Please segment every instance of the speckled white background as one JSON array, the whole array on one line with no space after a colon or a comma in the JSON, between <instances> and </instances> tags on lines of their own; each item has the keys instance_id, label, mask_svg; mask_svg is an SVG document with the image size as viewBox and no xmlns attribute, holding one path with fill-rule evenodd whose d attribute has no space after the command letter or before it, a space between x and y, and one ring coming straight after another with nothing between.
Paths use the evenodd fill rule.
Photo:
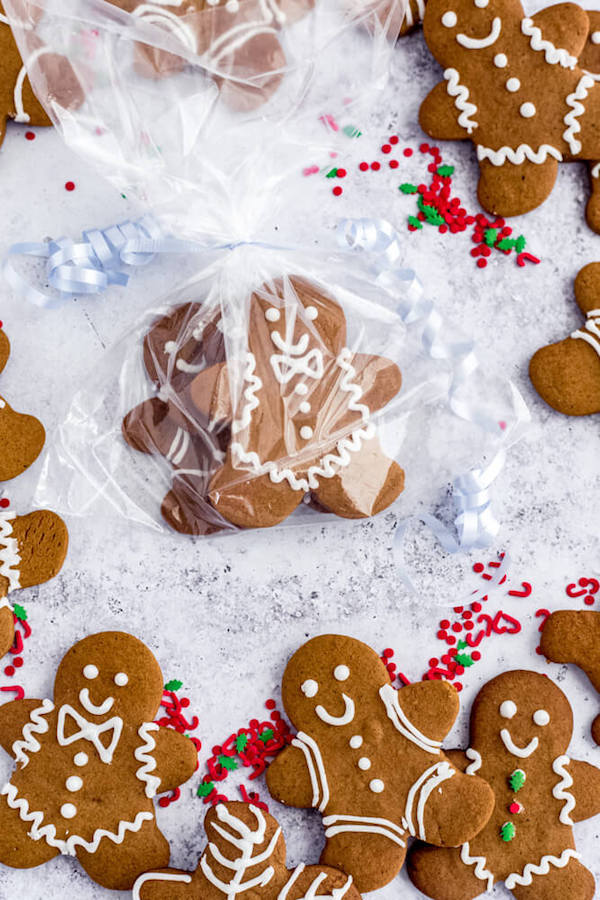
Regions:
<instances>
[{"instance_id":1,"label":"speckled white background","mask_svg":"<svg viewBox=\"0 0 600 900\"><path fill-rule=\"evenodd\" d=\"M118 519L70 520L71 548L63 573L54 582L21 596L34 629L21 679L30 696L48 697L58 661L69 646L86 632L109 628L131 630L153 648L167 678L180 678L201 720L199 731L206 751L252 717L261 717L265 698L276 695L286 657L308 636L333 629L360 637L378 649L396 647L398 664L412 678L420 677L430 656L441 652L434 633L439 610L429 608L430 601L450 603L476 582L469 573L470 560L447 560L424 531L410 532L408 554L423 579L419 597L408 598L398 578L391 549L398 515L392 511L371 522L272 531L223 539L194 541L132 528ZM466 674L463 712L448 744L464 742L469 704L479 684L505 667L527 666L559 676L575 707L574 755L600 762L600 753L589 740L589 725L600 704L584 677L574 670L548 668L533 651L538 641L533 613L539 606L558 608L565 604L565 585L581 575L600 575L599 451L597 417L579 421L558 416L538 400L527 379L527 362L537 347L568 334L581 321L572 296L572 280L581 266L600 257L600 239L586 228L583 213L588 178L583 165L563 166L552 198L516 226L543 257L542 265L521 270L499 255L483 273L472 264L468 235L444 238L432 229L410 238L409 259L438 298L440 308L478 341L482 359L514 380L526 398L534 418L530 437L513 450L497 490L504 525L496 549L510 552L513 584L525 579L534 583L533 597L505 604L525 622L521 636L493 638L480 663ZM166 289L173 273L151 269L137 274L128 293L74 302L57 312L41 312L4 293L1 313L14 353L2 379L2 391L15 407L39 415L51 435L73 390L153 297ZM20 126L10 129L0 157L0 250L16 240L35 240L118 221L134 212L115 190L102 183L47 130L28 143ZM416 123L419 102L439 76L419 33L397 45L392 79L380 107L373 112L371 147L393 130L414 147L423 139ZM99 900L110 895L86 879L73 860L58 859L38 871L0 870L0 898ZM382 215L401 226L412 207L396 190L398 177L383 173L348 180L343 200L333 200L324 184L319 201L329 213ZM193 868L203 845L201 802L194 797L198 779L193 778L179 802L158 817L173 846L173 864ZM272 804L287 830L290 863L317 858L322 839L317 815L283 810ZM476 168L470 146L447 145L444 160L456 165L455 187L470 209L475 209ZM600 879L600 819L576 826L579 846ZM6 490L16 507L27 511L40 470L40 462ZM404 874L381 893L382 899L417 896ZM10 772L10 759L0 758L0 780ZM77 183L71 195L62 187L69 178Z\"/></svg>"}]
</instances>

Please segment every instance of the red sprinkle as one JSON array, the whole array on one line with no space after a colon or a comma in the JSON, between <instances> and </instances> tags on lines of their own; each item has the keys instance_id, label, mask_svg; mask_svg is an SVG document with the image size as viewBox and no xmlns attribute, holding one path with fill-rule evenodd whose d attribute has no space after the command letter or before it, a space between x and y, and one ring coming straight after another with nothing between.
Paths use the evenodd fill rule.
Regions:
<instances>
[{"instance_id":1,"label":"red sprinkle","mask_svg":"<svg viewBox=\"0 0 600 900\"><path fill-rule=\"evenodd\" d=\"M375 171L376 171L380 170L381 166L379 162L377 161L375 161L371 163L371 169Z\"/></svg>"},{"instance_id":2,"label":"red sprinkle","mask_svg":"<svg viewBox=\"0 0 600 900\"><path fill-rule=\"evenodd\" d=\"M334 196L339 196L343 193L343 189L339 186L337 186L333 188L332 192Z\"/></svg>"},{"instance_id":3,"label":"red sprinkle","mask_svg":"<svg viewBox=\"0 0 600 900\"><path fill-rule=\"evenodd\" d=\"M389 163L389 167L392 169L397 169L399 166L399 162L396 160L392 159Z\"/></svg>"},{"instance_id":4,"label":"red sprinkle","mask_svg":"<svg viewBox=\"0 0 600 900\"><path fill-rule=\"evenodd\" d=\"M381 150L384 154L388 154L390 153L392 148L390 144L386 144L382 145Z\"/></svg>"},{"instance_id":5,"label":"red sprinkle","mask_svg":"<svg viewBox=\"0 0 600 900\"><path fill-rule=\"evenodd\" d=\"M369 168L369 164L368 163L363 161L359 165L359 169L364 172L365 170L366 172Z\"/></svg>"},{"instance_id":6,"label":"red sprinkle","mask_svg":"<svg viewBox=\"0 0 600 900\"><path fill-rule=\"evenodd\" d=\"M347 173L347 170L343 168L338 168L336 174L338 178L342 178L346 177Z\"/></svg>"},{"instance_id":7,"label":"red sprinkle","mask_svg":"<svg viewBox=\"0 0 600 900\"><path fill-rule=\"evenodd\" d=\"M403 152L403 155L407 158L408 158L412 157L413 153L413 150L410 148L405 148Z\"/></svg>"},{"instance_id":8,"label":"red sprinkle","mask_svg":"<svg viewBox=\"0 0 600 900\"><path fill-rule=\"evenodd\" d=\"M65 186L66 191L71 192L75 190L75 183L71 181L66 181Z\"/></svg>"},{"instance_id":9,"label":"red sprinkle","mask_svg":"<svg viewBox=\"0 0 600 900\"><path fill-rule=\"evenodd\" d=\"M397 145L399 142L399 137L395 135L391 135L389 139L389 143L393 145Z\"/></svg>"},{"instance_id":10,"label":"red sprinkle","mask_svg":"<svg viewBox=\"0 0 600 900\"><path fill-rule=\"evenodd\" d=\"M2 498L1 500L0 498L0 507L2 508L6 508L10 506L10 500L6 498Z\"/></svg>"},{"instance_id":11,"label":"red sprinkle","mask_svg":"<svg viewBox=\"0 0 600 900\"><path fill-rule=\"evenodd\" d=\"M25 138L30 141L34 141L36 136L35 133L31 131L27 131L25 134Z\"/></svg>"}]
</instances>

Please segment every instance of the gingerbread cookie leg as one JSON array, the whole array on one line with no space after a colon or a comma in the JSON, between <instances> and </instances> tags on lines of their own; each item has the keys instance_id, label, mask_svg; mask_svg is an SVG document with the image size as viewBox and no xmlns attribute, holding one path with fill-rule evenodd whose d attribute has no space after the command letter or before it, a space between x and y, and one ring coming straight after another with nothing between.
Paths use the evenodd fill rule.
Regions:
<instances>
[{"instance_id":1,"label":"gingerbread cookie leg","mask_svg":"<svg viewBox=\"0 0 600 900\"><path fill-rule=\"evenodd\" d=\"M272 481L269 475L251 476L245 477L245 470L233 467L230 452L227 461L212 479L210 486L210 500L215 509L230 522L239 527L267 527L278 524L288 517L301 503L304 495L301 490L293 490L285 479L278 483Z\"/></svg>"},{"instance_id":2,"label":"gingerbread cookie leg","mask_svg":"<svg viewBox=\"0 0 600 900\"><path fill-rule=\"evenodd\" d=\"M163 868L168 865L170 856L169 844L154 821L144 823L138 832L130 832L126 834L121 845L107 840L101 842L94 853L78 848L77 857L83 868L92 879L107 889L118 890L129 890L139 875L152 868Z\"/></svg>"},{"instance_id":3,"label":"gingerbread cookie leg","mask_svg":"<svg viewBox=\"0 0 600 900\"><path fill-rule=\"evenodd\" d=\"M139 878L134 886L132 900L186 900L194 898L195 892L193 888L194 876L181 870L171 869L146 872Z\"/></svg>"},{"instance_id":4,"label":"gingerbread cookie leg","mask_svg":"<svg viewBox=\"0 0 600 900\"><path fill-rule=\"evenodd\" d=\"M49 861L58 855L58 850L49 846L44 840L34 841L29 835L32 826L31 821L24 821L19 814L19 810L10 806L5 796L0 796L0 863L15 868L34 868Z\"/></svg>"},{"instance_id":5,"label":"gingerbread cookie leg","mask_svg":"<svg viewBox=\"0 0 600 900\"><path fill-rule=\"evenodd\" d=\"M411 852L408 862L408 872L412 882L422 893L437 900L471 900L485 892L486 882L476 877L474 869L461 863L461 848L435 848L419 843Z\"/></svg>"},{"instance_id":6,"label":"gingerbread cookie leg","mask_svg":"<svg viewBox=\"0 0 600 900\"><path fill-rule=\"evenodd\" d=\"M497 166L492 160L501 159L500 155L484 149L489 155L480 159L481 175L478 188L478 195L481 205L492 214L510 217L524 214L540 206L548 197L552 191L558 174L558 161L551 157L538 164L525 160L520 165L507 160ZM478 148L479 155L483 148Z\"/></svg>"},{"instance_id":7,"label":"gingerbread cookie leg","mask_svg":"<svg viewBox=\"0 0 600 900\"><path fill-rule=\"evenodd\" d=\"M533 876L529 884L527 876L523 880L525 885L512 887L512 892L516 900L566 900L593 900L595 893L595 879L591 872L576 859L570 859L564 868L551 867L547 874Z\"/></svg>"},{"instance_id":8,"label":"gingerbread cookie leg","mask_svg":"<svg viewBox=\"0 0 600 900\"><path fill-rule=\"evenodd\" d=\"M364 442L360 450L351 454L350 465L341 469L334 477L322 480L313 495L319 504L339 516L350 518L358 518L374 515L386 508L397 498L404 488L404 472L398 464L387 457L381 449L377 438Z\"/></svg>"},{"instance_id":9,"label":"gingerbread cookie leg","mask_svg":"<svg viewBox=\"0 0 600 900\"><path fill-rule=\"evenodd\" d=\"M345 832L329 838L320 858L320 863L346 871L353 871L354 884L360 893L365 893L388 884L395 877L402 866L406 855L406 848L394 843L387 837L374 834ZM357 860L360 860L360 873L357 869Z\"/></svg>"}]
</instances>

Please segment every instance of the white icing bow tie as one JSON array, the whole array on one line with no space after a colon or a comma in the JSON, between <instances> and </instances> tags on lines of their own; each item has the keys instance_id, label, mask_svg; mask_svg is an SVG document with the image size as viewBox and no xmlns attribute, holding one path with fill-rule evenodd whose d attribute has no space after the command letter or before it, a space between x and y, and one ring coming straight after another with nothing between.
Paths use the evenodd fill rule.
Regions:
<instances>
[{"instance_id":1,"label":"white icing bow tie","mask_svg":"<svg viewBox=\"0 0 600 900\"><path fill-rule=\"evenodd\" d=\"M99 724L92 723L87 720L69 705L63 705L59 712L57 730L57 741L62 746L67 746L81 740L89 742L95 747L102 762L110 765L120 737L123 723L121 718L114 717L103 723ZM65 738L65 723L70 718L79 729L69 736ZM110 742L107 747L101 739L102 734L110 734Z\"/></svg>"},{"instance_id":2,"label":"white icing bow tie","mask_svg":"<svg viewBox=\"0 0 600 900\"><path fill-rule=\"evenodd\" d=\"M294 357L287 354L276 354L272 355L270 362L278 381L282 384L287 384L295 375L303 374L314 379L319 379L323 377L323 354L318 348L314 348L302 357Z\"/></svg>"}]
</instances>

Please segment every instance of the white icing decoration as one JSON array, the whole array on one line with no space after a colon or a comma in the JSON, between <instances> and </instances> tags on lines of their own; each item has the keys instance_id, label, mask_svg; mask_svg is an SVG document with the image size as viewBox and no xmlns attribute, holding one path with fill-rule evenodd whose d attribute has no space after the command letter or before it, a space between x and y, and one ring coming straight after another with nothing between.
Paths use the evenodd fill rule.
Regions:
<instances>
[{"instance_id":1,"label":"white icing decoration","mask_svg":"<svg viewBox=\"0 0 600 900\"><path fill-rule=\"evenodd\" d=\"M190 441L190 433L180 427L178 427L170 447L166 455L166 458L175 465L179 465L183 460L189 447Z\"/></svg>"},{"instance_id":2,"label":"white icing decoration","mask_svg":"<svg viewBox=\"0 0 600 900\"><path fill-rule=\"evenodd\" d=\"M456 26L458 21L456 13L450 10L443 15L441 20L444 27L448 28L452 28Z\"/></svg>"},{"instance_id":3,"label":"white icing decoration","mask_svg":"<svg viewBox=\"0 0 600 900\"><path fill-rule=\"evenodd\" d=\"M471 856L469 843L467 842L461 846L461 859L464 864L470 866L475 866L474 875L480 880L487 882L487 891L489 892L493 889L494 879L494 875L486 868L487 860L485 856Z\"/></svg>"},{"instance_id":4,"label":"white icing decoration","mask_svg":"<svg viewBox=\"0 0 600 900\"><path fill-rule=\"evenodd\" d=\"M383 792L385 786L383 781L380 779L372 779L369 784L369 789L375 793L379 793Z\"/></svg>"},{"instance_id":5,"label":"white icing decoration","mask_svg":"<svg viewBox=\"0 0 600 900\"><path fill-rule=\"evenodd\" d=\"M243 398L245 402L240 418L236 420L232 423L232 433L236 434L243 430L250 424L252 416L252 412L258 407L260 402L256 395L263 385L260 377L255 374L256 364L256 360L253 354L249 352L246 358L246 369L244 373L244 381L248 382L248 386L243 393Z\"/></svg>"},{"instance_id":6,"label":"white icing decoration","mask_svg":"<svg viewBox=\"0 0 600 900\"><path fill-rule=\"evenodd\" d=\"M85 678L89 680L95 679L99 674L98 668L94 665L89 664L84 667L83 672Z\"/></svg>"},{"instance_id":7,"label":"white icing decoration","mask_svg":"<svg viewBox=\"0 0 600 900\"><path fill-rule=\"evenodd\" d=\"M600 45L600 31L596 31L591 34L590 38L591 42L595 45Z\"/></svg>"},{"instance_id":8,"label":"white icing decoration","mask_svg":"<svg viewBox=\"0 0 600 900\"><path fill-rule=\"evenodd\" d=\"M23 102L23 89L28 70L42 55L54 53L51 47L39 47L27 58L18 75L16 81L13 95L16 115L14 121L18 123L28 123L31 117L25 112Z\"/></svg>"},{"instance_id":9,"label":"white icing decoration","mask_svg":"<svg viewBox=\"0 0 600 900\"><path fill-rule=\"evenodd\" d=\"M582 143L575 137L581 130L581 125L578 118L585 112L585 107L580 101L587 100L589 89L595 85L595 81L593 77L585 73L579 81L575 91L566 98L567 105L571 107L571 111L564 117L564 123L567 127L563 134L563 138L568 144L572 154L576 155L582 151Z\"/></svg>"},{"instance_id":10,"label":"white icing decoration","mask_svg":"<svg viewBox=\"0 0 600 900\"><path fill-rule=\"evenodd\" d=\"M343 681L347 680L350 674L350 670L348 666L342 664L335 667L334 672L334 678L339 681Z\"/></svg>"},{"instance_id":11,"label":"white icing decoration","mask_svg":"<svg viewBox=\"0 0 600 900\"><path fill-rule=\"evenodd\" d=\"M150 24L162 27L178 38L188 49L195 53L197 52L197 40L195 32L191 25L185 23L180 16L159 6L160 0L156 4L148 3L141 4L133 10L133 15L143 19ZM180 5L170 3L168 5Z\"/></svg>"},{"instance_id":12,"label":"white icing decoration","mask_svg":"<svg viewBox=\"0 0 600 900\"><path fill-rule=\"evenodd\" d=\"M560 857L549 855L543 856L538 864L528 863L521 874L513 873L508 876L505 880L505 885L508 890L511 890L518 885L526 887L532 884L533 876L546 875L549 873L551 865L557 868L563 868L569 863L570 859L579 859L581 855L574 850L569 848L562 852Z\"/></svg>"},{"instance_id":13,"label":"white icing decoration","mask_svg":"<svg viewBox=\"0 0 600 900\"><path fill-rule=\"evenodd\" d=\"M177 351L178 347L177 342L172 340L168 341L164 344L163 350L166 355L171 355Z\"/></svg>"},{"instance_id":14,"label":"white icing decoration","mask_svg":"<svg viewBox=\"0 0 600 900\"><path fill-rule=\"evenodd\" d=\"M436 755L440 754L441 741L437 741L428 738L417 729L410 721L402 709L399 702L398 693L390 684L380 687L379 694L386 708L387 714L398 731L409 740L427 752Z\"/></svg>"},{"instance_id":15,"label":"white icing decoration","mask_svg":"<svg viewBox=\"0 0 600 900\"><path fill-rule=\"evenodd\" d=\"M432 791L445 781L453 777L456 773L449 761L442 761L431 766L422 773L409 790L407 797L404 815L409 833L420 838L421 840L425 840L424 814L427 801ZM417 793L419 797L416 816L418 831L413 827L413 806Z\"/></svg>"},{"instance_id":16,"label":"white icing decoration","mask_svg":"<svg viewBox=\"0 0 600 900\"><path fill-rule=\"evenodd\" d=\"M329 801L329 788L322 757L316 741L304 732L299 732L290 744L302 750L306 760L313 792L312 806L323 812Z\"/></svg>"},{"instance_id":17,"label":"white icing decoration","mask_svg":"<svg viewBox=\"0 0 600 900\"><path fill-rule=\"evenodd\" d=\"M310 402L306 401L304 401L300 404L299 409L299 411L304 414L306 414L311 411L311 406Z\"/></svg>"},{"instance_id":18,"label":"white icing decoration","mask_svg":"<svg viewBox=\"0 0 600 900\"><path fill-rule=\"evenodd\" d=\"M407 843L403 839L406 830L384 818L347 815L331 815L323 818L323 823L326 828L325 837L330 838L342 833L370 833L383 835L401 847L405 847Z\"/></svg>"},{"instance_id":19,"label":"white icing decoration","mask_svg":"<svg viewBox=\"0 0 600 900\"><path fill-rule=\"evenodd\" d=\"M600 177L600 163L598 163L592 168L591 173L592 178L596 178Z\"/></svg>"},{"instance_id":20,"label":"white icing decoration","mask_svg":"<svg viewBox=\"0 0 600 900\"><path fill-rule=\"evenodd\" d=\"M506 146L496 150L479 145L477 147L477 157L480 162L487 159L495 166L501 166L507 161L515 165L521 165L527 160L535 164L540 164L545 163L549 156L554 158L560 162L563 158L562 153L557 149L547 144L542 144L536 152L529 144L522 144L516 149Z\"/></svg>"},{"instance_id":21,"label":"white icing decoration","mask_svg":"<svg viewBox=\"0 0 600 900\"><path fill-rule=\"evenodd\" d=\"M533 716L533 720L535 724L542 727L548 725L550 721L550 716L548 712L543 709L539 709L534 712Z\"/></svg>"},{"instance_id":22,"label":"white icing decoration","mask_svg":"<svg viewBox=\"0 0 600 900\"><path fill-rule=\"evenodd\" d=\"M321 705L315 706L315 712L321 720L327 724L334 726L344 726L353 721L355 712L355 705L353 700L347 695L342 693L342 697L344 701L345 707L344 713L339 716L332 715Z\"/></svg>"},{"instance_id":23,"label":"white icing decoration","mask_svg":"<svg viewBox=\"0 0 600 900\"><path fill-rule=\"evenodd\" d=\"M79 701L84 709L89 713L95 716L103 715L109 712L114 703L114 698L110 696L105 699L100 705L95 705L90 698L89 693L89 689L85 688L80 691L79 696Z\"/></svg>"},{"instance_id":24,"label":"white icing decoration","mask_svg":"<svg viewBox=\"0 0 600 900\"><path fill-rule=\"evenodd\" d=\"M252 805L248 806L256 818L256 828L253 830L239 818L230 813L223 804L217 804L216 811L218 818L232 830L234 834L214 822L210 825L228 844L240 851L240 855L234 859L224 856L217 845L211 841L201 859L200 867L207 880L224 894L228 900L235 900L237 895L258 886L263 887L270 882L274 874L274 868L268 864L257 876L243 881L248 869L254 868L270 858L281 835L281 827L277 828L265 850L253 856L255 847L263 843L265 837L266 823L262 810ZM234 871L230 880L225 882L216 876L209 860L209 854L221 867Z\"/></svg>"},{"instance_id":25,"label":"white icing decoration","mask_svg":"<svg viewBox=\"0 0 600 900\"><path fill-rule=\"evenodd\" d=\"M535 737L523 748L517 746L512 739L512 738L508 729L501 729L500 736L504 745L510 754L520 758L528 758L536 751L539 745L539 741L537 737Z\"/></svg>"},{"instance_id":26,"label":"white icing decoration","mask_svg":"<svg viewBox=\"0 0 600 900\"><path fill-rule=\"evenodd\" d=\"M49 726L43 717L48 716L54 709L54 704L48 700L43 700L41 706L33 710L30 714L30 721L23 727L22 734L22 739L14 742L12 746L12 753L18 763L22 763L22 768L25 768L29 762L28 753L37 753L42 747L34 735L47 734Z\"/></svg>"},{"instance_id":27,"label":"white icing decoration","mask_svg":"<svg viewBox=\"0 0 600 900\"><path fill-rule=\"evenodd\" d=\"M537 111L535 105L531 102L526 102L521 105L520 110L520 115L524 118L531 118L535 116Z\"/></svg>"},{"instance_id":28,"label":"white icing decoration","mask_svg":"<svg viewBox=\"0 0 600 900\"><path fill-rule=\"evenodd\" d=\"M136 770L136 777L146 783L145 792L147 797L151 799L155 796L160 786L161 778L151 774L157 767L157 763L152 754L156 748L156 743L152 733L158 731L160 726L154 723L145 723L138 729L138 734L144 743L135 750L134 756L137 761L142 763L141 767Z\"/></svg>"},{"instance_id":29,"label":"white icing decoration","mask_svg":"<svg viewBox=\"0 0 600 900\"><path fill-rule=\"evenodd\" d=\"M66 789L70 792L76 792L80 790L83 786L83 780L78 776L71 776L67 778L65 783Z\"/></svg>"},{"instance_id":30,"label":"white icing decoration","mask_svg":"<svg viewBox=\"0 0 600 900\"><path fill-rule=\"evenodd\" d=\"M312 321L316 320L318 316L318 311L316 307L312 306L305 307L305 314L308 319Z\"/></svg>"},{"instance_id":31,"label":"white icing decoration","mask_svg":"<svg viewBox=\"0 0 600 900\"><path fill-rule=\"evenodd\" d=\"M183 883L187 884L191 883L192 879L190 875L164 872L147 872L140 876L136 881L133 888L132 900L141 900L140 889L145 883L162 882Z\"/></svg>"},{"instance_id":32,"label":"white icing decoration","mask_svg":"<svg viewBox=\"0 0 600 900\"><path fill-rule=\"evenodd\" d=\"M75 766L82 767L87 765L89 759L88 755L84 752L79 752L75 754L73 762Z\"/></svg>"},{"instance_id":33,"label":"white icing decoration","mask_svg":"<svg viewBox=\"0 0 600 900\"><path fill-rule=\"evenodd\" d=\"M473 130L479 127L477 122L472 118L477 112L477 106L469 101L469 92L468 88L460 83L460 77L458 71L453 68L449 68L444 71L444 77L447 82L447 91L449 95L454 98L456 108L460 110L461 114L458 119L458 124L466 130L468 134L472 134Z\"/></svg>"},{"instance_id":34,"label":"white icing decoration","mask_svg":"<svg viewBox=\"0 0 600 900\"><path fill-rule=\"evenodd\" d=\"M466 751L466 755L468 759L472 760L466 768L465 770L465 774L470 775L474 775L478 771L479 771L482 765L482 758L479 752L472 748L468 748Z\"/></svg>"},{"instance_id":35,"label":"white icing decoration","mask_svg":"<svg viewBox=\"0 0 600 900\"><path fill-rule=\"evenodd\" d=\"M296 385L294 389L294 393L304 396L308 393L308 386L304 383L301 382Z\"/></svg>"},{"instance_id":36,"label":"white icing decoration","mask_svg":"<svg viewBox=\"0 0 600 900\"><path fill-rule=\"evenodd\" d=\"M279 321L281 315L279 309L275 308L276 307L271 307L265 311L265 319L270 322L274 322Z\"/></svg>"},{"instance_id":37,"label":"white icing decoration","mask_svg":"<svg viewBox=\"0 0 600 900\"><path fill-rule=\"evenodd\" d=\"M571 814L576 805L575 799L569 789L573 784L573 778L566 769L572 760L566 755L561 755L554 760L552 766L554 772L562 778L553 788L552 793L555 798L565 802L559 816L560 822L571 827L574 823Z\"/></svg>"},{"instance_id":38,"label":"white icing decoration","mask_svg":"<svg viewBox=\"0 0 600 900\"><path fill-rule=\"evenodd\" d=\"M208 65L215 66L226 56L235 54L235 52L257 36L262 35L277 35L277 29L268 26L263 22L258 20L254 21L243 22L234 26L211 43L210 47L203 57L203 61Z\"/></svg>"},{"instance_id":39,"label":"white icing decoration","mask_svg":"<svg viewBox=\"0 0 600 900\"><path fill-rule=\"evenodd\" d=\"M473 38L461 33L456 36L456 41L462 46L468 49L484 49L493 46L500 36L502 28L502 21L500 17L494 17L490 33L485 38L477 39Z\"/></svg>"},{"instance_id":40,"label":"white icing decoration","mask_svg":"<svg viewBox=\"0 0 600 900\"><path fill-rule=\"evenodd\" d=\"M512 93L519 92L521 85L520 79L513 77L508 79L505 86L508 91Z\"/></svg>"},{"instance_id":41,"label":"white icing decoration","mask_svg":"<svg viewBox=\"0 0 600 900\"><path fill-rule=\"evenodd\" d=\"M504 718L511 719L516 715L517 711L517 705L511 700L502 702L499 708L500 715Z\"/></svg>"},{"instance_id":42,"label":"white icing decoration","mask_svg":"<svg viewBox=\"0 0 600 900\"><path fill-rule=\"evenodd\" d=\"M66 803L61 806L60 813L63 818L69 819L75 817L77 814L77 809L75 805L70 803Z\"/></svg>"},{"instance_id":43,"label":"white icing decoration","mask_svg":"<svg viewBox=\"0 0 600 900\"><path fill-rule=\"evenodd\" d=\"M68 746L80 740L88 741L94 746L102 762L106 764L110 764L119 741L123 726L123 720L119 717L114 717L103 723L98 724L89 722L69 705L64 705L59 709L57 728L57 740L60 746ZM65 723L68 718L72 719L78 729L68 737L65 736ZM113 732L108 746L101 740L100 735L107 734Z\"/></svg>"},{"instance_id":44,"label":"white icing decoration","mask_svg":"<svg viewBox=\"0 0 600 900\"><path fill-rule=\"evenodd\" d=\"M128 684L129 679L127 673L120 672L115 675L114 681L117 686L122 687Z\"/></svg>"},{"instance_id":45,"label":"white icing decoration","mask_svg":"<svg viewBox=\"0 0 600 900\"><path fill-rule=\"evenodd\" d=\"M486 8L489 4L489 0L474 0L474 3L476 7L481 8Z\"/></svg>"},{"instance_id":46,"label":"white icing decoration","mask_svg":"<svg viewBox=\"0 0 600 900\"><path fill-rule=\"evenodd\" d=\"M362 746L363 742L363 737L359 735L355 735L350 738L349 745L353 749L358 749Z\"/></svg>"},{"instance_id":47,"label":"white icing decoration","mask_svg":"<svg viewBox=\"0 0 600 900\"><path fill-rule=\"evenodd\" d=\"M270 357L270 365L279 384L287 384L294 376L302 374L315 379L323 378L324 371L324 365L323 352L317 346L306 352L311 338L306 331L295 344L294 341L294 334L297 316L297 310L294 305L286 317L285 337L283 337L275 330L271 332L271 339L273 343L281 352Z\"/></svg>"},{"instance_id":48,"label":"white icing decoration","mask_svg":"<svg viewBox=\"0 0 600 900\"><path fill-rule=\"evenodd\" d=\"M505 68L508 64L508 59L506 54L500 53L494 57L494 65L498 68Z\"/></svg>"},{"instance_id":49,"label":"white icing decoration","mask_svg":"<svg viewBox=\"0 0 600 900\"><path fill-rule=\"evenodd\" d=\"M413 15L411 2L406 2L405 19L406 25L410 28L415 22L415 18ZM423 18L425 11L425 0L416 0L417 11L419 20Z\"/></svg>"},{"instance_id":50,"label":"white icing decoration","mask_svg":"<svg viewBox=\"0 0 600 900\"><path fill-rule=\"evenodd\" d=\"M557 48L549 41L542 38L542 33L540 28L536 26L531 18L523 18L521 24L521 29L522 33L530 38L530 46L535 51L544 52L545 56L546 62L550 64L559 64L565 68L574 69L577 63L577 58L569 54L568 51L562 48Z\"/></svg>"},{"instance_id":51,"label":"white icing decoration","mask_svg":"<svg viewBox=\"0 0 600 900\"><path fill-rule=\"evenodd\" d=\"M176 367L178 370L188 374L197 374L205 369L204 363L200 363L195 365L187 362L186 360L179 358L176 363Z\"/></svg>"},{"instance_id":52,"label":"white icing decoration","mask_svg":"<svg viewBox=\"0 0 600 900\"><path fill-rule=\"evenodd\" d=\"M298 900L314 900L318 897L321 900L341 900L345 895L349 889L352 883L352 876L347 876L346 882L339 888L333 888L330 895L316 893L322 882L326 880L327 876L327 872L322 872L314 878L304 895ZM290 889L305 868L305 864L300 864L291 875L281 891L278 895L277 900L285 900L288 894Z\"/></svg>"},{"instance_id":53,"label":"white icing decoration","mask_svg":"<svg viewBox=\"0 0 600 900\"><path fill-rule=\"evenodd\" d=\"M306 679L301 686L301 690L304 695L308 698L312 698L317 694L318 690L318 684L315 680L311 679Z\"/></svg>"},{"instance_id":54,"label":"white icing decoration","mask_svg":"<svg viewBox=\"0 0 600 900\"><path fill-rule=\"evenodd\" d=\"M309 426L302 426L300 430L300 437L304 440L310 440L313 436L313 429Z\"/></svg>"},{"instance_id":55,"label":"white icing decoration","mask_svg":"<svg viewBox=\"0 0 600 900\"><path fill-rule=\"evenodd\" d=\"M362 771L366 771L371 768L371 760L367 757L361 757L358 761L357 765Z\"/></svg>"},{"instance_id":56,"label":"white icing decoration","mask_svg":"<svg viewBox=\"0 0 600 900\"><path fill-rule=\"evenodd\" d=\"M227 0L225 7L227 11L231 13L235 13L239 11L239 0Z\"/></svg>"},{"instance_id":57,"label":"white icing decoration","mask_svg":"<svg viewBox=\"0 0 600 900\"><path fill-rule=\"evenodd\" d=\"M589 311L587 321L585 326L585 330L577 330L571 334L571 338L583 340L590 345L600 357L600 309Z\"/></svg>"},{"instance_id":58,"label":"white icing decoration","mask_svg":"<svg viewBox=\"0 0 600 900\"><path fill-rule=\"evenodd\" d=\"M20 571L19 569L21 561L18 542L16 538L12 537L13 529L13 521L16 517L15 511L2 511L0 514L0 576L5 577L8 581L8 593L20 587Z\"/></svg>"}]
</instances>

